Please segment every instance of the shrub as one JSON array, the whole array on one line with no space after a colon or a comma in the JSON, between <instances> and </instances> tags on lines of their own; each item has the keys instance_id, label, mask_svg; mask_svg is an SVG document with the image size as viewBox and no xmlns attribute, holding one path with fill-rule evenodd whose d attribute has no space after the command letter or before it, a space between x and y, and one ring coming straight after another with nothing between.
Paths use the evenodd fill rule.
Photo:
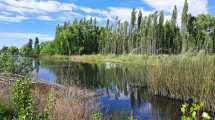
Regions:
<instances>
[{"instance_id":1,"label":"shrub","mask_svg":"<svg viewBox=\"0 0 215 120\"><path fill-rule=\"evenodd\" d=\"M211 120L211 118L207 112L204 112L200 115L202 116L197 115L199 114L201 109L202 109L203 105L203 103L199 102L201 103L194 103L190 105L188 104L183 104L181 108L181 111L183 115L182 114L181 120L196 120L198 117L201 117L203 120Z\"/></svg>"},{"instance_id":2,"label":"shrub","mask_svg":"<svg viewBox=\"0 0 215 120\"><path fill-rule=\"evenodd\" d=\"M14 88L14 102L16 106L17 112L17 119L20 120L32 120L33 118L33 100L31 92L31 80L29 78L25 77L22 78L16 81Z\"/></svg>"}]
</instances>

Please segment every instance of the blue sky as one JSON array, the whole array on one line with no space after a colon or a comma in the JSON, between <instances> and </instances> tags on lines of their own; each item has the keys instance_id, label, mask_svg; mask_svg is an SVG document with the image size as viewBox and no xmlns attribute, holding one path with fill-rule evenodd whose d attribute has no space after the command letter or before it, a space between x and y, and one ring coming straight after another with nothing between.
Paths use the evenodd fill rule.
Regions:
<instances>
[{"instance_id":1,"label":"blue sky","mask_svg":"<svg viewBox=\"0 0 215 120\"><path fill-rule=\"evenodd\" d=\"M3 46L14 45L19 47L26 43L29 38L33 38L39 36L41 41L51 40L54 38L55 28L57 24L61 24L65 21L73 20L75 18L80 18L84 17L88 18L92 17L96 17L99 23L104 23L108 19L113 20L117 15L121 20L125 21L125 20L129 21L130 13L133 8L137 8L142 11L144 15L148 15L156 10L164 10L166 16L166 20L170 18L170 14L174 5L177 5L179 12L181 13L183 6L184 0L0 0L0 48ZM188 0L190 9L189 11L195 16L202 13L207 13L215 15L215 0ZM180 14L178 18L180 18Z\"/></svg>"}]
</instances>

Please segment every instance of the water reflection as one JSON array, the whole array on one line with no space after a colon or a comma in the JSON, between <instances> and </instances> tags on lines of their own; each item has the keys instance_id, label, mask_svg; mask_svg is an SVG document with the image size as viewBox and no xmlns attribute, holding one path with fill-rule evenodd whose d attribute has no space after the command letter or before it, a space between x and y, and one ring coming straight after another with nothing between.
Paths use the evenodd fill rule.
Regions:
<instances>
[{"instance_id":1,"label":"water reflection","mask_svg":"<svg viewBox=\"0 0 215 120\"><path fill-rule=\"evenodd\" d=\"M153 95L147 86L145 81L147 72L144 72L144 66L141 66L141 70L137 70L137 66L130 65L110 64L112 63L102 64L95 64L77 63L65 61L49 60L35 60L34 63L35 69L33 72L33 78L40 80L46 80L67 86L76 85L82 87L96 90L99 93L103 95L97 98L100 104L99 107L100 111L104 114L106 119L119 120L123 120L128 118L132 113L135 117L140 120L175 120L179 119L179 102L171 100L166 98Z\"/></svg>"}]
</instances>

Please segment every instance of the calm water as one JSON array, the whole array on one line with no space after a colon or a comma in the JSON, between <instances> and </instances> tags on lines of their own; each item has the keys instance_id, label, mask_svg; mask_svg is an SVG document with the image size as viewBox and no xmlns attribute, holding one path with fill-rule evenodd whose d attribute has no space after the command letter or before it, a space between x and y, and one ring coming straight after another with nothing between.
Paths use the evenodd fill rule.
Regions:
<instances>
[{"instance_id":1,"label":"calm water","mask_svg":"<svg viewBox=\"0 0 215 120\"><path fill-rule=\"evenodd\" d=\"M99 93L104 93L97 98L99 103L98 108L104 115L106 119L119 120L124 120L128 118L128 116L132 115L139 120L175 120L179 119L179 115L180 103L176 101L162 97L155 96L152 91L147 88L146 82L146 78L144 78L144 74L147 74L141 66L136 65L114 64L109 63L103 64L94 64L78 63L66 61L54 60L35 60L34 65L33 78L39 80L44 80L53 83L57 83L62 85L69 86L76 85L81 87L95 90Z\"/></svg>"}]
</instances>

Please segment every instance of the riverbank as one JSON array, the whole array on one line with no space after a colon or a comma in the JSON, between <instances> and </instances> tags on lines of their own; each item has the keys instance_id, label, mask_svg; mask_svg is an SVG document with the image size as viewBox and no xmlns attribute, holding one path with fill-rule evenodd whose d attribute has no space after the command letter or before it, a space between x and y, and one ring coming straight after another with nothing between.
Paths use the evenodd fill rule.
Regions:
<instances>
[{"instance_id":1,"label":"riverbank","mask_svg":"<svg viewBox=\"0 0 215 120\"><path fill-rule=\"evenodd\" d=\"M94 98L96 94L93 90L83 89L75 86L67 87L60 85L43 81L32 81L32 88L33 106L38 113L42 112L48 108L49 108L49 117L54 120L75 119L79 119L81 120L88 119L91 117L93 109L95 109L94 106ZM11 114L12 117L16 113L16 109L13 101L14 97L14 84L16 81L20 76L7 73L3 73L5 74L0 74L0 117L5 117L1 115L7 114ZM7 118L10 115L6 115ZM51 94L51 99L50 97Z\"/></svg>"},{"instance_id":2,"label":"riverbank","mask_svg":"<svg viewBox=\"0 0 215 120\"><path fill-rule=\"evenodd\" d=\"M203 60L200 58L203 58L207 60L210 60L215 58L215 55L212 55L200 53L184 53L186 54L172 55L146 55L148 54L140 55L129 54L127 55L110 55L112 54L106 55L99 54L95 55L75 55L69 56L61 55L45 56L41 56L41 58L49 59L52 58L58 60L69 60L74 62L89 63L120 63L139 64L144 64L153 65L162 63L169 62L177 60L179 61L190 60Z\"/></svg>"}]
</instances>

